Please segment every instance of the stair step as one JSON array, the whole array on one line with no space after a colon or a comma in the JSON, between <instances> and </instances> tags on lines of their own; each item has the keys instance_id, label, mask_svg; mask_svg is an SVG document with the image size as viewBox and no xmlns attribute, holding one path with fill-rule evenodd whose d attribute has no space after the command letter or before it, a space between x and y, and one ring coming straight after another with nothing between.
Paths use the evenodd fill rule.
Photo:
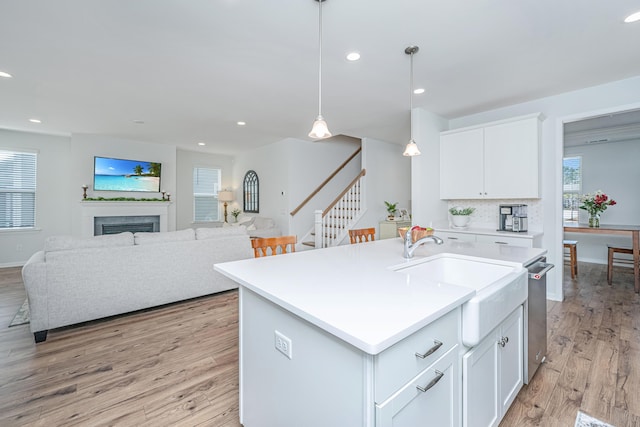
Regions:
<instances>
[{"instance_id":1,"label":"stair step","mask_svg":"<svg viewBox=\"0 0 640 427\"><path fill-rule=\"evenodd\" d=\"M302 244L307 246L314 247L315 247L315 242L311 241L304 241L306 242L302 242Z\"/></svg>"}]
</instances>

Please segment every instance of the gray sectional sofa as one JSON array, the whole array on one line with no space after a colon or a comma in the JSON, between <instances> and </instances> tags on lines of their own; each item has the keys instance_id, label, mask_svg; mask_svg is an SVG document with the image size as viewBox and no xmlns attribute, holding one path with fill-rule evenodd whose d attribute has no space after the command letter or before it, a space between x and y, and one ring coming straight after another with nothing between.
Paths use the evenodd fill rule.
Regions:
<instances>
[{"instance_id":1,"label":"gray sectional sofa","mask_svg":"<svg viewBox=\"0 0 640 427\"><path fill-rule=\"evenodd\" d=\"M215 263L254 257L250 242L244 226L225 228L201 228L159 233L125 233L87 238L78 238L70 236L53 236L46 240L44 250L33 255L23 267L22 274L29 302L30 316L30 326L37 343L46 340L48 330L87 321L125 313L232 289L238 287L235 283L214 270Z\"/></svg>"}]
</instances>

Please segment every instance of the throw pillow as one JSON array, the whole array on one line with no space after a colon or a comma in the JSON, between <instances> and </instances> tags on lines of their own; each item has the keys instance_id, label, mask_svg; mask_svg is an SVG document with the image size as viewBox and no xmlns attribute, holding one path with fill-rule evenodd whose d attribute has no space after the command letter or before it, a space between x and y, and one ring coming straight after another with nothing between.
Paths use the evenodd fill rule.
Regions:
<instances>
[{"instance_id":1,"label":"throw pillow","mask_svg":"<svg viewBox=\"0 0 640 427\"><path fill-rule=\"evenodd\" d=\"M256 217L255 216L254 224L257 230L258 229L264 229L271 228L275 226L275 224L274 220L270 218Z\"/></svg>"},{"instance_id":2,"label":"throw pillow","mask_svg":"<svg viewBox=\"0 0 640 427\"><path fill-rule=\"evenodd\" d=\"M247 216L240 216L238 219L238 224L243 225L247 227L253 223L255 219L255 217Z\"/></svg>"}]
</instances>

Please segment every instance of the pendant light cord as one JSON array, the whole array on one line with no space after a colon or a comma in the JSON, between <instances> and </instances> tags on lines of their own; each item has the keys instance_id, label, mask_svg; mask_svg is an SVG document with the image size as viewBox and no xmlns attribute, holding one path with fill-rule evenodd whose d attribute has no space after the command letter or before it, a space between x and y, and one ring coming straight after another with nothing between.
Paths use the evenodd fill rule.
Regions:
<instances>
[{"instance_id":1,"label":"pendant light cord","mask_svg":"<svg viewBox=\"0 0 640 427\"><path fill-rule=\"evenodd\" d=\"M410 92L409 90L410 96L410 142L414 142L413 135L412 116L412 112L413 106L412 108L413 90L413 59L414 53L413 50L410 54Z\"/></svg>"},{"instance_id":2,"label":"pendant light cord","mask_svg":"<svg viewBox=\"0 0 640 427\"><path fill-rule=\"evenodd\" d=\"M319 6L319 63L318 76L319 74L318 81L318 106L319 116L322 116L321 111L322 101L321 97L322 83L322 4L324 0L318 0Z\"/></svg>"}]
</instances>

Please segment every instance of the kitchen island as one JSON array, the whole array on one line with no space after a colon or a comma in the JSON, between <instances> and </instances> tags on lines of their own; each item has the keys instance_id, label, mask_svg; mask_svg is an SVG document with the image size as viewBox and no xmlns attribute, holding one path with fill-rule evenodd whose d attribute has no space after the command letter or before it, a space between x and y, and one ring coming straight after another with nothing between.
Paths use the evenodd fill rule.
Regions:
<instances>
[{"instance_id":1,"label":"kitchen island","mask_svg":"<svg viewBox=\"0 0 640 427\"><path fill-rule=\"evenodd\" d=\"M400 273L430 258L448 254L510 266L514 275L523 275L522 266L542 255L544 250L497 245L471 244L427 244L417 249L412 260L402 258L402 243L400 239L389 240L301 252L280 256L218 264L214 268L240 284L240 421L247 427L264 426L362 426L411 425L413 417L428 413L431 425L460 425L462 409L461 401L462 307L476 296L476 291L469 287L429 280L418 275Z\"/></svg>"}]
</instances>

